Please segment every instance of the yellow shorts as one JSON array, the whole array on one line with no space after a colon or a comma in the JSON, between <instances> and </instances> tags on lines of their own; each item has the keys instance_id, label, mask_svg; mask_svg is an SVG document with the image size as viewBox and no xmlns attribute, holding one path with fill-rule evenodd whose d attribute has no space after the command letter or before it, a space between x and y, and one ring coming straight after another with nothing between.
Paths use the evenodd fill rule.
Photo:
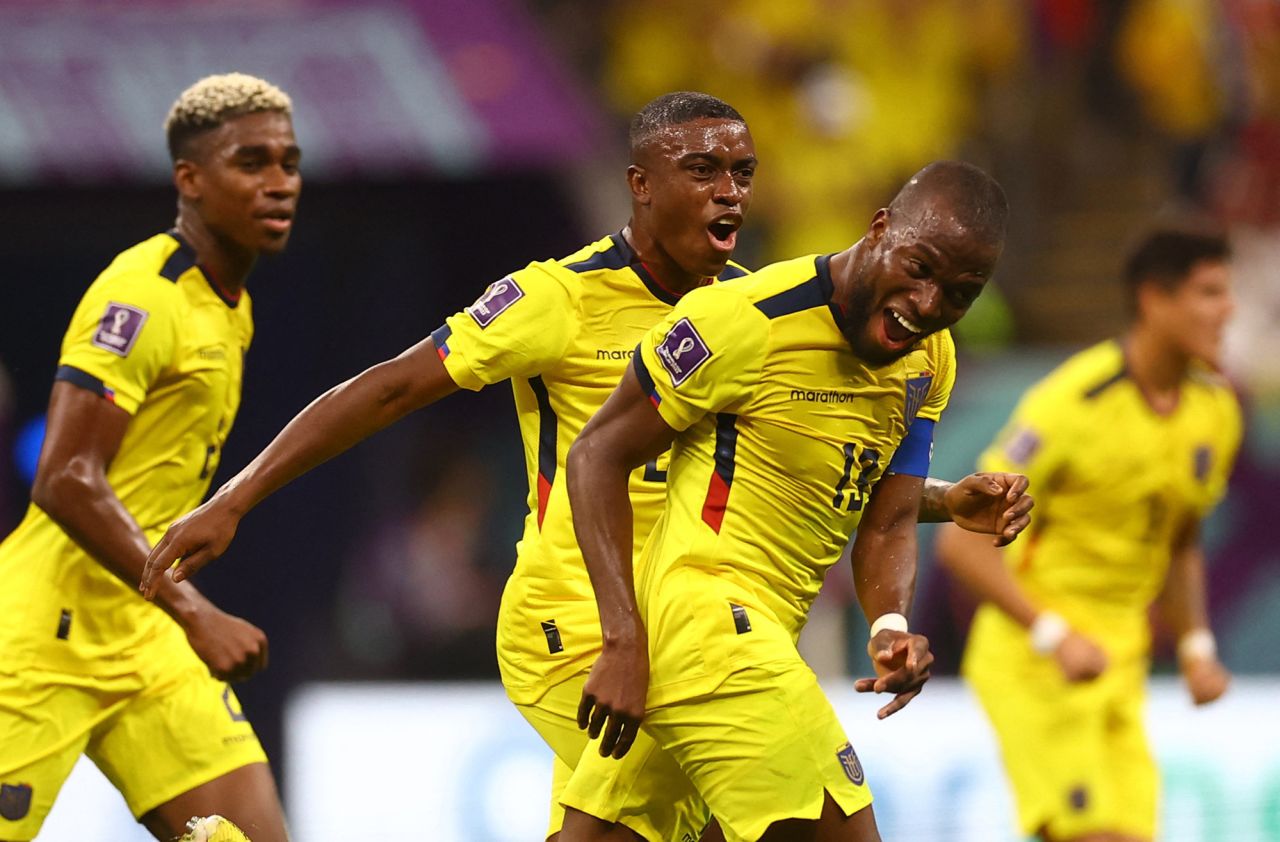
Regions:
<instances>
[{"instance_id":1,"label":"yellow shorts","mask_svg":"<svg viewBox=\"0 0 1280 842\"><path fill-rule=\"evenodd\" d=\"M1113 663L1099 679L1085 684L1067 684L1053 659L1034 654L1014 630L1000 630L1011 635L1008 643L999 643L993 630L977 630L965 658L964 673L995 730L1016 803L1020 830L1030 836L1046 828L1054 838L1071 838L1092 833L1113 832L1152 840L1156 831L1158 771L1148 743L1143 721L1147 666L1145 659Z\"/></svg>"},{"instance_id":2,"label":"yellow shorts","mask_svg":"<svg viewBox=\"0 0 1280 842\"><path fill-rule=\"evenodd\" d=\"M108 678L30 671L17 675L0 672L0 839L25 841L35 838L60 789L81 754L87 754L123 796L136 818L181 794L243 766L267 759L233 692L227 684L215 680L182 641L185 652L158 652L136 672Z\"/></svg>"},{"instance_id":3,"label":"yellow shorts","mask_svg":"<svg viewBox=\"0 0 1280 842\"><path fill-rule=\"evenodd\" d=\"M729 842L758 839L772 823L789 818L818 819L822 811L826 791L848 816L870 805L873 799L859 761L833 709L808 666L798 657L735 671L712 693L658 707L648 712L644 727L676 760L708 804Z\"/></svg>"},{"instance_id":4,"label":"yellow shorts","mask_svg":"<svg viewBox=\"0 0 1280 842\"><path fill-rule=\"evenodd\" d=\"M566 805L600 819L624 825L650 842L697 840L710 818L707 808L673 758L661 751L651 737L642 731L626 756L620 760L599 757L598 742L589 741L586 732L577 726L576 715L586 677L585 672L554 686L535 704L516 706L556 754L553 771L551 819L547 836L561 830Z\"/></svg>"}]
</instances>

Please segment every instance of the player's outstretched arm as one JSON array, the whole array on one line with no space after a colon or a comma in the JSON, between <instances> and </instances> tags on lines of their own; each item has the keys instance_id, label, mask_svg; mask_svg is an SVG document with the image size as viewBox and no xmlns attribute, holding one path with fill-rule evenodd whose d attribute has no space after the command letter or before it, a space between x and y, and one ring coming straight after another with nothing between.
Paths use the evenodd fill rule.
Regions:
<instances>
[{"instance_id":1,"label":"player's outstretched arm","mask_svg":"<svg viewBox=\"0 0 1280 842\"><path fill-rule=\"evenodd\" d=\"M676 434L645 396L633 368L628 367L619 386L585 427L569 451L567 462L567 480L575 530L597 600L604 647L585 684L578 716L579 724L593 739L604 730L599 752L604 756L623 757L631 747L644 714L648 682L648 638L637 607L633 578L633 514L627 489L630 471L668 450Z\"/></svg>"},{"instance_id":2,"label":"player's outstretched arm","mask_svg":"<svg viewBox=\"0 0 1280 842\"><path fill-rule=\"evenodd\" d=\"M873 630L867 649L878 677L858 679L854 687L858 692L893 693L896 697L877 712L881 720L905 707L921 690L928 678L932 658L926 637L907 632L907 619L914 595L917 563L916 530L924 479L906 474L887 474L876 484L858 527L851 553L855 585L860 605Z\"/></svg>"},{"instance_id":3,"label":"player's outstretched arm","mask_svg":"<svg viewBox=\"0 0 1280 842\"><path fill-rule=\"evenodd\" d=\"M952 523L939 528L935 550L942 565L981 601L990 602L1030 632L1032 646L1042 655L1054 657L1067 680L1072 682L1092 680L1102 673L1108 664L1105 651L1093 641L1071 628L1062 616L1036 606L1014 579L1005 565L1000 551L981 535L965 531Z\"/></svg>"},{"instance_id":4,"label":"player's outstretched arm","mask_svg":"<svg viewBox=\"0 0 1280 842\"><path fill-rule=\"evenodd\" d=\"M430 337L396 357L372 367L326 392L301 411L252 462L225 484L205 504L174 523L151 552L140 577L140 588L149 600L155 596L164 573L176 559L182 559L170 574L173 582L181 582L226 551L243 516L266 497L304 473L339 454L411 412L456 391L458 387L447 372Z\"/></svg>"},{"instance_id":5,"label":"player's outstretched arm","mask_svg":"<svg viewBox=\"0 0 1280 842\"><path fill-rule=\"evenodd\" d=\"M32 501L51 517L83 550L128 585L139 580L150 546L143 532L107 481L106 472L118 451L131 418L127 412L97 394L62 380L54 384L49 407L46 436L32 492ZM178 584L165 580L156 587L155 602L183 627L193 648L219 680L245 679L267 665L267 638L260 628L220 610L188 583Z\"/></svg>"},{"instance_id":6,"label":"player's outstretched arm","mask_svg":"<svg viewBox=\"0 0 1280 842\"><path fill-rule=\"evenodd\" d=\"M967 476L955 483L926 477L918 521L925 523L953 522L969 531L995 535L994 546L1004 546L1012 542L1030 523L1030 513L1035 501L1027 491L1029 480L1021 474L997 472L979 472Z\"/></svg>"},{"instance_id":7,"label":"player's outstretched arm","mask_svg":"<svg viewBox=\"0 0 1280 842\"><path fill-rule=\"evenodd\" d=\"M1185 682L1195 704L1200 705L1214 701L1224 694L1230 682L1230 673L1218 658L1216 642L1209 628L1203 552L1200 541L1200 524L1197 518L1184 526L1177 539L1164 587L1158 602L1164 620L1176 635L1179 667Z\"/></svg>"}]
</instances>

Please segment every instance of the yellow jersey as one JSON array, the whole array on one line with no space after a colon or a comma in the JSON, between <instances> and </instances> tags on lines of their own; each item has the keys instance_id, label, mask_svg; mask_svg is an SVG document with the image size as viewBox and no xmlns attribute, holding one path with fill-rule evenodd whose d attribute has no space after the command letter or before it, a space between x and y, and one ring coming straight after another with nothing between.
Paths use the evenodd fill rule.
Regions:
<instances>
[{"instance_id":1,"label":"yellow jersey","mask_svg":"<svg viewBox=\"0 0 1280 842\"><path fill-rule=\"evenodd\" d=\"M560 260L538 261L490 285L474 304L449 318L432 336L448 373L460 387L475 390L508 379L512 384L527 464L529 509L513 572L504 590L497 629L498 660L505 688L516 704L534 704L552 686L590 667L601 648L595 597L577 544L564 479L564 465L570 445L619 382L641 336L671 310L679 296L663 288L620 235L614 233ZM637 550L656 521L664 503L665 458L635 470L630 482ZM731 263L719 276L723 281L747 274L741 267Z\"/></svg>"},{"instance_id":2,"label":"yellow jersey","mask_svg":"<svg viewBox=\"0 0 1280 842\"><path fill-rule=\"evenodd\" d=\"M643 340L634 364L641 383L664 420L679 432L672 448L665 509L637 565L637 595L651 645L651 707L711 691L734 670L796 656L795 644L826 571L843 550L875 485L886 471L927 476L929 448L903 445L909 429L929 436L948 400L954 380L954 345L947 331L929 336L904 358L877 368L860 361L836 325L828 256L811 256L774 264L739 282L693 291ZM900 447L915 454L906 465L898 458Z\"/></svg>"},{"instance_id":3,"label":"yellow jersey","mask_svg":"<svg viewBox=\"0 0 1280 842\"><path fill-rule=\"evenodd\" d=\"M208 487L240 402L243 359L252 338L251 306L247 292L230 301L215 288L195 262L195 253L172 232L151 238L121 253L86 290L63 340L56 378L99 394L132 416L118 452L107 470L107 481L148 539L154 543L173 520L198 505ZM5 653L0 669L15 672L29 667L92 675L132 672L141 646L172 621L159 608L140 597L135 584L123 582L74 543L51 518L32 503L18 527L0 545L0 648Z\"/></svg>"},{"instance_id":4,"label":"yellow jersey","mask_svg":"<svg viewBox=\"0 0 1280 842\"><path fill-rule=\"evenodd\" d=\"M1017 581L1039 605L1058 611L1084 632L1098 638L1114 657L1145 656L1150 641L1146 610L1163 586L1177 532L1189 519L1202 519L1223 496L1242 433L1241 407L1227 382L1207 369L1197 369L1183 382L1177 408L1166 416L1155 413L1126 372L1121 344L1108 340L1073 356L1027 392L1000 434L980 459L980 469L1027 474L1037 503L1029 532L1006 550L1005 557ZM976 623L974 635L983 636L988 625L1025 647L1021 627L990 620ZM983 605L982 616L997 610Z\"/></svg>"}]
</instances>

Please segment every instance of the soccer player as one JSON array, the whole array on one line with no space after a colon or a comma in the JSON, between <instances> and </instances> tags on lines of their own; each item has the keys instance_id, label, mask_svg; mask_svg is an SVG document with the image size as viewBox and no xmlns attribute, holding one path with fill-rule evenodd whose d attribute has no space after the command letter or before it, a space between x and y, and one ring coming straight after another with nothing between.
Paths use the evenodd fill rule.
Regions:
<instances>
[{"instance_id":1,"label":"soccer player","mask_svg":"<svg viewBox=\"0 0 1280 842\"><path fill-rule=\"evenodd\" d=\"M877 211L865 236L844 252L776 263L743 280L692 292L643 338L622 382L582 432L567 457L568 488L576 533L598 602L604 644L584 686L579 723L602 738L600 751L624 757L643 734L671 756L708 804L728 840L879 839L861 766L830 705L796 649L796 641L825 574L856 528L852 557L859 601L872 626L868 647L879 677L857 680L856 690L896 693L879 715L895 713L920 691L932 659L925 639L906 630L916 571L916 524L935 426L954 382L954 348L948 331L982 291L1002 249L1008 208L1001 188L977 167L940 161L915 174L887 208ZM671 449L665 511L632 570L634 515L626 483L632 469ZM579 805L590 802L602 765L582 763L565 789L565 842L593 825Z\"/></svg>"},{"instance_id":2,"label":"soccer player","mask_svg":"<svg viewBox=\"0 0 1280 842\"><path fill-rule=\"evenodd\" d=\"M756 154L744 119L725 102L701 93L681 92L659 97L638 112L631 126L631 164L627 172L633 211L627 227L560 260L536 262L490 285L480 299L414 347L331 390L298 415L257 458L196 511L175 524L153 551L142 586L153 590L174 558L183 558L172 575L182 580L225 551L241 518L262 499L295 478L410 412L458 391L511 380L528 464L529 510L515 568L505 588L496 632L499 664L507 694L555 753L550 834L560 831L559 793L589 743L575 722L583 681L600 648L600 628L591 588L577 548L563 478L564 459L574 438L616 385L640 337L690 289L746 274L728 260L751 199ZM643 740L625 764L613 763L594 813L608 825L619 823L650 840L696 838L707 817L699 799L675 797L646 783L681 773ZM935 484L926 506L934 519L955 518L1006 540L1023 527L1029 503L1016 479L998 476ZM630 475L628 485L637 513L637 549L662 508L667 457L657 455ZM1016 501L1020 515L1000 521L1005 498ZM626 803L604 803L615 790Z\"/></svg>"},{"instance_id":3,"label":"soccer player","mask_svg":"<svg viewBox=\"0 0 1280 842\"><path fill-rule=\"evenodd\" d=\"M279 798L264 754L228 682L245 679L266 665L267 639L258 627L221 611L188 583L162 582L151 604L135 592L148 552L167 524L202 499L239 405L243 357L252 336L251 308L244 282L258 255L285 249L301 185L289 97L264 80L235 73L204 78L178 96L165 123L178 199L176 226L122 252L89 287L77 308L63 342L48 411L47 432L26 516L0 549L0 840L32 840L79 756L86 753L123 795L131 811L157 839L174 840L192 815L223 814L261 842L287 839Z\"/></svg>"},{"instance_id":4,"label":"soccer player","mask_svg":"<svg viewBox=\"0 0 1280 842\"><path fill-rule=\"evenodd\" d=\"M1150 234L1131 255L1124 274L1134 321L1125 335L1074 355L1026 393L1005 428L979 461L990 470L1019 470L1032 479L1043 515L1019 550L1004 554L951 529L938 535L941 561L983 601L972 626L962 669L996 728L1023 832L1047 841L1106 842L1152 840L1156 828L1157 773L1142 723L1150 644L1148 606L1157 601L1176 636L1179 666L1194 703L1203 704L1221 697L1228 684L1207 620L1200 521L1223 495L1241 434L1241 412L1230 386L1216 373L1223 333L1233 308L1226 241L1218 236L1168 229Z\"/></svg>"}]
</instances>

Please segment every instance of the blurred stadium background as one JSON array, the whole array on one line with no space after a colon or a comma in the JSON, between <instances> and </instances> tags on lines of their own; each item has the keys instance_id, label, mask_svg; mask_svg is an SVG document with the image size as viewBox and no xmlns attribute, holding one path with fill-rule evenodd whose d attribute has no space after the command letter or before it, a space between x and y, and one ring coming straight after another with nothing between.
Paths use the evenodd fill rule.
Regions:
<instances>
[{"instance_id":1,"label":"blurred stadium background","mask_svg":"<svg viewBox=\"0 0 1280 842\"><path fill-rule=\"evenodd\" d=\"M656 93L693 87L728 99L749 119L761 159L753 209L737 257L746 264L846 247L903 178L933 158L962 157L988 168L1008 189L1016 216L998 283L960 328L961 379L938 441L935 475L962 476L1023 388L1070 351L1123 327L1117 268L1126 243L1156 216L1205 214L1233 232L1240 308L1231 336L1231 373L1248 408L1248 436L1229 495L1210 532L1212 614L1226 662L1242 679L1216 710L1192 711L1172 677L1157 681L1151 720L1166 777L1166 840L1280 840L1280 548L1280 8L1276 0L388 0L118 0L0 0L0 531L16 525L25 497L62 330L83 288L118 250L170 225L174 208L160 123L177 93L201 75L235 69L265 76L292 93L307 182L290 252L259 267L251 281L258 326L240 419L222 460L223 480L319 391L418 340L495 279L533 259L561 256L625 223L626 118ZM245 522L233 552L200 579L215 601L263 626L272 639L272 667L239 691L282 778L299 839L536 839L544 826L547 754L500 694L493 651L493 620L522 516L523 468L509 392L497 387L422 412L278 494ZM886 839L1012 840L1012 816L986 728L961 687L940 679L906 713L882 725L842 679L859 671L864 628L843 566L825 592L804 641L871 773ZM101 839L145 839L91 769L78 770L42 839L82 839L75 822L100 815ZM914 622L932 639L944 674L954 673L970 608L925 555ZM1156 672L1172 673L1168 642L1161 643Z\"/></svg>"}]
</instances>

